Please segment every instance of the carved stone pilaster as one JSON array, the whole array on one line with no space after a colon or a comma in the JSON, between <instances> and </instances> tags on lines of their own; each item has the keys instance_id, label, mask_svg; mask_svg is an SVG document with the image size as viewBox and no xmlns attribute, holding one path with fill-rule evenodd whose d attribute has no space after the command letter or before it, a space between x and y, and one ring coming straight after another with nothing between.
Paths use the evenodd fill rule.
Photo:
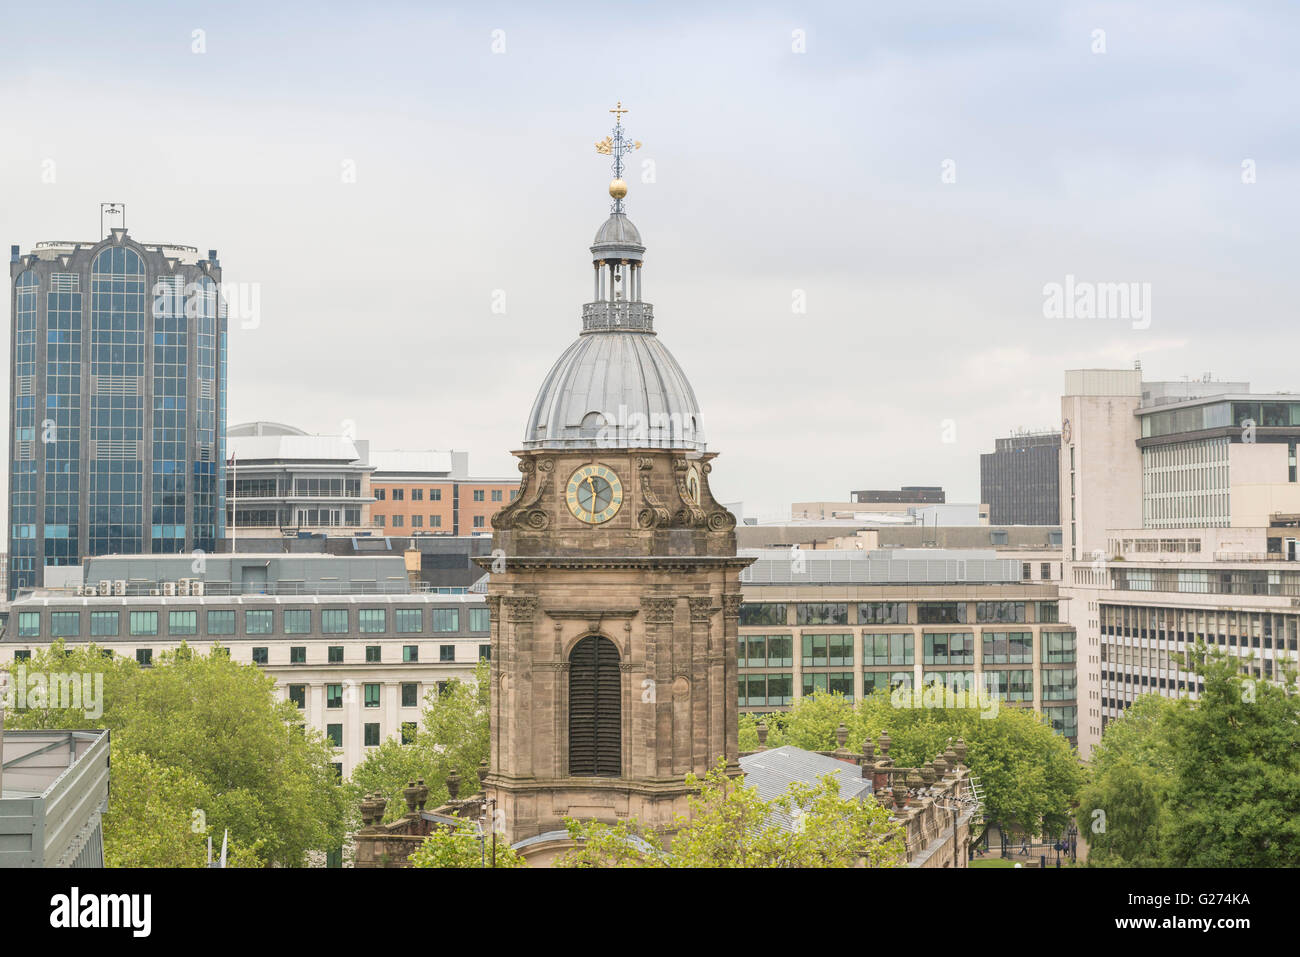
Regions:
<instances>
[{"instance_id":1,"label":"carved stone pilaster","mask_svg":"<svg viewBox=\"0 0 1300 957\"><path fill-rule=\"evenodd\" d=\"M674 619L674 612L677 600L673 598L648 597L641 600L642 612L647 623L653 624L660 623L671 623Z\"/></svg>"},{"instance_id":2,"label":"carved stone pilaster","mask_svg":"<svg viewBox=\"0 0 1300 957\"><path fill-rule=\"evenodd\" d=\"M738 594L729 594L722 597L722 605L724 617L728 619L738 618L740 609L742 602L742 596Z\"/></svg>"},{"instance_id":3,"label":"carved stone pilaster","mask_svg":"<svg viewBox=\"0 0 1300 957\"><path fill-rule=\"evenodd\" d=\"M506 597L504 603L507 620L511 622L530 622L535 619L538 607L538 599L531 597Z\"/></svg>"},{"instance_id":4,"label":"carved stone pilaster","mask_svg":"<svg viewBox=\"0 0 1300 957\"><path fill-rule=\"evenodd\" d=\"M486 597L486 604L489 611L489 620L495 622L500 620L501 596L490 596Z\"/></svg>"},{"instance_id":5,"label":"carved stone pilaster","mask_svg":"<svg viewBox=\"0 0 1300 957\"><path fill-rule=\"evenodd\" d=\"M690 620L693 622L708 622L714 609L711 597L705 596L703 597L689 597L688 601L690 609Z\"/></svg>"}]
</instances>

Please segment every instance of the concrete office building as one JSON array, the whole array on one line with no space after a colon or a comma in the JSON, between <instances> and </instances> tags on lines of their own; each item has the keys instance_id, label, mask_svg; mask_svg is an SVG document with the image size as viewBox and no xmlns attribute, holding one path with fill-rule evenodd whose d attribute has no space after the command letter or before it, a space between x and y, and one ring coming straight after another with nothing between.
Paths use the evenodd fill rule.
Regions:
<instances>
[{"instance_id":1,"label":"concrete office building","mask_svg":"<svg viewBox=\"0 0 1300 957\"><path fill-rule=\"evenodd\" d=\"M238 548L238 541L320 532L336 536L371 532L369 507L375 500L369 485L373 469L368 462L368 443L343 435L311 435L292 426L269 422L251 422L232 426L226 435L230 458L227 471L227 536Z\"/></svg>"},{"instance_id":2,"label":"concrete office building","mask_svg":"<svg viewBox=\"0 0 1300 957\"><path fill-rule=\"evenodd\" d=\"M82 242L41 242L27 255L11 246L11 363L9 528L10 590L42 584L45 566L77 565L86 556L113 553L216 551L223 536L226 319L217 294L222 272L214 249L204 259L193 246L136 242L122 227L103 240Z\"/></svg>"},{"instance_id":3,"label":"concrete office building","mask_svg":"<svg viewBox=\"0 0 1300 957\"><path fill-rule=\"evenodd\" d=\"M1086 758L1105 727L1141 694L1195 695L1199 689L1195 676L1182 668L1182 655L1199 640L1236 657L1255 656L1249 670L1261 678L1276 678L1284 661L1295 665L1300 572L1294 562L1300 529L1300 486L1296 472L1296 446L1300 438L1300 394L1250 394L1249 384L1211 381L1142 382L1140 370L1082 370L1066 372L1060 481L1066 564L1061 594L1080 637L1080 751Z\"/></svg>"},{"instance_id":4,"label":"concrete office building","mask_svg":"<svg viewBox=\"0 0 1300 957\"><path fill-rule=\"evenodd\" d=\"M1048 717L1056 731L1073 740L1076 736L1075 628L1060 622L1057 581L1024 579L1022 562L991 550L902 549L795 552L745 549L739 555L757 559L742 574L743 602L740 612L738 700L742 711L763 712L785 709L800 697L819 691L837 691L854 700L880 689L938 683L970 689L982 680L1006 702L1034 707Z\"/></svg>"},{"instance_id":5,"label":"concrete office building","mask_svg":"<svg viewBox=\"0 0 1300 957\"><path fill-rule=\"evenodd\" d=\"M116 556L88 560L82 585L59 590L43 589L21 595L12 605L9 623L0 642L0 663L25 657L54 640L93 643L148 666L183 642L205 654L218 642L239 662L259 664L276 679L279 693L302 709L304 721L334 742L338 771L347 776L383 739L405 735L419 720L425 695L450 679L472 677L479 658L491 656L488 613L483 594L441 594L413 589L403 556L343 558L317 555L239 554L208 557L201 573L195 573L190 557Z\"/></svg>"},{"instance_id":6,"label":"concrete office building","mask_svg":"<svg viewBox=\"0 0 1300 957\"><path fill-rule=\"evenodd\" d=\"M996 525L1042 525L1055 526L1059 524L1059 456L1061 435L1058 431L1019 434L995 440L995 452L980 455L981 485L981 501L989 506L989 523Z\"/></svg>"}]
</instances>

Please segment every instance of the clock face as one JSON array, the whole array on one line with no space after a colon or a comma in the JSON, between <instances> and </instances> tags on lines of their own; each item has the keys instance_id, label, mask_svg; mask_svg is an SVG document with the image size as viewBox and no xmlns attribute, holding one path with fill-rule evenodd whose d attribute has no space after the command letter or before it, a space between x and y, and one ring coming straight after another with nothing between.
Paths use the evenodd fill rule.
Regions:
<instances>
[{"instance_id":1,"label":"clock face","mask_svg":"<svg viewBox=\"0 0 1300 957\"><path fill-rule=\"evenodd\" d=\"M566 502L571 513L581 521L590 524L600 524L614 517L620 509L623 499L623 490L621 481L613 470L598 463L578 468L570 478L566 490Z\"/></svg>"},{"instance_id":2,"label":"clock face","mask_svg":"<svg viewBox=\"0 0 1300 957\"><path fill-rule=\"evenodd\" d=\"M701 491L700 476L698 471L693 465L687 472L685 480L685 485L687 496L691 503L698 506L701 501Z\"/></svg>"}]
</instances>

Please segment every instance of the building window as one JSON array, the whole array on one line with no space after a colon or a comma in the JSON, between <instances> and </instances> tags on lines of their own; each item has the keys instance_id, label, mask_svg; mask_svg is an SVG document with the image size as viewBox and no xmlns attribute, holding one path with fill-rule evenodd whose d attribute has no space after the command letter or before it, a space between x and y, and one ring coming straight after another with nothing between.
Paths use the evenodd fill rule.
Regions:
<instances>
[{"instance_id":1,"label":"building window","mask_svg":"<svg viewBox=\"0 0 1300 957\"><path fill-rule=\"evenodd\" d=\"M954 665L973 664L974 656L974 646L973 635L960 633L950 634L923 634L923 664Z\"/></svg>"},{"instance_id":2,"label":"building window","mask_svg":"<svg viewBox=\"0 0 1300 957\"><path fill-rule=\"evenodd\" d=\"M455 645L444 644L440 646L440 662L453 662L455 659Z\"/></svg>"},{"instance_id":3,"label":"building window","mask_svg":"<svg viewBox=\"0 0 1300 957\"><path fill-rule=\"evenodd\" d=\"M284 610L284 634L309 634L311 630L311 611L306 609Z\"/></svg>"},{"instance_id":4,"label":"building window","mask_svg":"<svg viewBox=\"0 0 1300 957\"><path fill-rule=\"evenodd\" d=\"M290 664L306 664L306 646L292 646L290 649Z\"/></svg>"},{"instance_id":5,"label":"building window","mask_svg":"<svg viewBox=\"0 0 1300 957\"><path fill-rule=\"evenodd\" d=\"M407 608L400 608L395 610L395 627L398 634L417 634L423 632L423 610L418 608L413 609Z\"/></svg>"},{"instance_id":6,"label":"building window","mask_svg":"<svg viewBox=\"0 0 1300 957\"><path fill-rule=\"evenodd\" d=\"M344 662L344 646L328 646L328 663L333 664L340 664Z\"/></svg>"},{"instance_id":7,"label":"building window","mask_svg":"<svg viewBox=\"0 0 1300 957\"><path fill-rule=\"evenodd\" d=\"M1043 631L1042 636L1042 663L1071 663L1076 661L1076 633L1072 631L1054 632Z\"/></svg>"},{"instance_id":8,"label":"building window","mask_svg":"<svg viewBox=\"0 0 1300 957\"><path fill-rule=\"evenodd\" d=\"M91 611L90 616L90 633L92 637L118 637L120 621L119 611Z\"/></svg>"},{"instance_id":9,"label":"building window","mask_svg":"<svg viewBox=\"0 0 1300 957\"><path fill-rule=\"evenodd\" d=\"M858 604L858 623L863 624L908 624L907 604L902 602L867 602Z\"/></svg>"},{"instance_id":10,"label":"building window","mask_svg":"<svg viewBox=\"0 0 1300 957\"><path fill-rule=\"evenodd\" d=\"M268 635L273 633L273 610L267 610L249 610L245 612L245 635Z\"/></svg>"},{"instance_id":11,"label":"building window","mask_svg":"<svg viewBox=\"0 0 1300 957\"><path fill-rule=\"evenodd\" d=\"M235 610L207 610L206 629L208 635L235 635Z\"/></svg>"},{"instance_id":12,"label":"building window","mask_svg":"<svg viewBox=\"0 0 1300 957\"><path fill-rule=\"evenodd\" d=\"M1033 637L1031 632L990 632L986 631L982 633L983 649L983 661L984 665L999 664L1014 664L1033 663Z\"/></svg>"},{"instance_id":13,"label":"building window","mask_svg":"<svg viewBox=\"0 0 1300 957\"><path fill-rule=\"evenodd\" d=\"M473 528L481 528L485 527L485 517L481 515L473 516Z\"/></svg>"},{"instance_id":14,"label":"building window","mask_svg":"<svg viewBox=\"0 0 1300 957\"><path fill-rule=\"evenodd\" d=\"M348 630L348 611L344 609L326 609L321 611L321 634L346 634Z\"/></svg>"},{"instance_id":15,"label":"building window","mask_svg":"<svg viewBox=\"0 0 1300 957\"><path fill-rule=\"evenodd\" d=\"M1029 670L996 670L983 672L989 691L1000 700L1026 702L1033 700L1033 672Z\"/></svg>"},{"instance_id":16,"label":"building window","mask_svg":"<svg viewBox=\"0 0 1300 957\"><path fill-rule=\"evenodd\" d=\"M441 493L442 490L438 488L430 489L429 501L441 501L442 496Z\"/></svg>"},{"instance_id":17,"label":"building window","mask_svg":"<svg viewBox=\"0 0 1300 957\"><path fill-rule=\"evenodd\" d=\"M491 490L491 502L503 502L503 494L502 490Z\"/></svg>"},{"instance_id":18,"label":"building window","mask_svg":"<svg viewBox=\"0 0 1300 957\"><path fill-rule=\"evenodd\" d=\"M418 684L414 683L402 683L401 688L401 707L418 707Z\"/></svg>"},{"instance_id":19,"label":"building window","mask_svg":"<svg viewBox=\"0 0 1300 957\"><path fill-rule=\"evenodd\" d=\"M802 639L802 667L841 667L853 664L853 636L849 634L836 634L832 635L820 634L803 634Z\"/></svg>"},{"instance_id":20,"label":"building window","mask_svg":"<svg viewBox=\"0 0 1300 957\"><path fill-rule=\"evenodd\" d=\"M1047 707L1042 710L1051 724L1054 731L1064 736L1073 738L1077 736L1077 706L1069 707Z\"/></svg>"},{"instance_id":21,"label":"building window","mask_svg":"<svg viewBox=\"0 0 1300 957\"><path fill-rule=\"evenodd\" d=\"M613 642L603 636L593 635L580 640L569 655L569 774L576 776L619 776L621 772L621 685L619 653Z\"/></svg>"},{"instance_id":22,"label":"building window","mask_svg":"<svg viewBox=\"0 0 1300 957\"><path fill-rule=\"evenodd\" d=\"M140 667L147 668L152 666L152 655L153 649L149 648L138 648L135 652L136 661Z\"/></svg>"},{"instance_id":23,"label":"building window","mask_svg":"<svg viewBox=\"0 0 1300 957\"><path fill-rule=\"evenodd\" d=\"M513 502L517 498L518 492L517 488L510 490L510 501Z\"/></svg>"},{"instance_id":24,"label":"building window","mask_svg":"<svg viewBox=\"0 0 1300 957\"><path fill-rule=\"evenodd\" d=\"M288 692L289 700L295 704L300 709L305 709L305 690L306 686L301 684L290 684Z\"/></svg>"},{"instance_id":25,"label":"building window","mask_svg":"<svg viewBox=\"0 0 1300 957\"><path fill-rule=\"evenodd\" d=\"M404 526L404 516L400 514L396 514L392 516L391 527L394 528L399 528Z\"/></svg>"},{"instance_id":26,"label":"building window","mask_svg":"<svg viewBox=\"0 0 1300 957\"><path fill-rule=\"evenodd\" d=\"M744 626L784 626L788 624L787 613L787 606L783 603L766 603L748 604L742 603L739 614L739 625Z\"/></svg>"},{"instance_id":27,"label":"building window","mask_svg":"<svg viewBox=\"0 0 1300 957\"><path fill-rule=\"evenodd\" d=\"M1040 578L1043 580L1051 580L1051 564L1047 562L1040 563Z\"/></svg>"},{"instance_id":28,"label":"building window","mask_svg":"<svg viewBox=\"0 0 1300 957\"><path fill-rule=\"evenodd\" d=\"M80 612L50 612L50 631L51 637L80 637Z\"/></svg>"},{"instance_id":29,"label":"building window","mask_svg":"<svg viewBox=\"0 0 1300 957\"><path fill-rule=\"evenodd\" d=\"M433 632L454 632L459 630L459 609L453 608L449 609L432 609Z\"/></svg>"},{"instance_id":30,"label":"building window","mask_svg":"<svg viewBox=\"0 0 1300 957\"><path fill-rule=\"evenodd\" d=\"M366 646L365 659L367 663L379 663L381 660L381 646Z\"/></svg>"},{"instance_id":31,"label":"building window","mask_svg":"<svg viewBox=\"0 0 1300 957\"><path fill-rule=\"evenodd\" d=\"M793 700L793 676L789 674L754 674L738 676L739 706L782 706L791 704Z\"/></svg>"},{"instance_id":32,"label":"building window","mask_svg":"<svg viewBox=\"0 0 1300 957\"><path fill-rule=\"evenodd\" d=\"M411 515L411 523L413 528L422 528L423 526L424 519L423 515L417 514Z\"/></svg>"},{"instance_id":33,"label":"building window","mask_svg":"<svg viewBox=\"0 0 1300 957\"><path fill-rule=\"evenodd\" d=\"M811 626L822 625L848 625L848 606L844 603L798 603L797 608L797 614L798 624Z\"/></svg>"},{"instance_id":34,"label":"building window","mask_svg":"<svg viewBox=\"0 0 1300 957\"><path fill-rule=\"evenodd\" d=\"M326 695L326 709L339 709L343 707L343 693L341 684L327 684L325 689Z\"/></svg>"},{"instance_id":35,"label":"building window","mask_svg":"<svg viewBox=\"0 0 1300 957\"><path fill-rule=\"evenodd\" d=\"M381 608L364 608L358 610L359 632L363 634L383 634L386 630L386 610Z\"/></svg>"},{"instance_id":36,"label":"building window","mask_svg":"<svg viewBox=\"0 0 1300 957\"><path fill-rule=\"evenodd\" d=\"M429 515L429 526L432 528L440 528L442 524L442 515Z\"/></svg>"},{"instance_id":37,"label":"building window","mask_svg":"<svg viewBox=\"0 0 1300 957\"><path fill-rule=\"evenodd\" d=\"M381 690L381 685L374 683L368 683L364 685L364 706L367 708L376 708L380 707Z\"/></svg>"},{"instance_id":38,"label":"building window","mask_svg":"<svg viewBox=\"0 0 1300 957\"><path fill-rule=\"evenodd\" d=\"M40 633L40 612L20 612L18 616L18 637L39 637Z\"/></svg>"},{"instance_id":39,"label":"building window","mask_svg":"<svg viewBox=\"0 0 1300 957\"><path fill-rule=\"evenodd\" d=\"M129 628L131 636L156 636L158 632L158 613L154 611L130 611L129 616Z\"/></svg>"},{"instance_id":40,"label":"building window","mask_svg":"<svg viewBox=\"0 0 1300 957\"><path fill-rule=\"evenodd\" d=\"M1001 601L1003 602L976 602L976 614L978 622L999 623L1025 623L1025 602Z\"/></svg>"},{"instance_id":41,"label":"building window","mask_svg":"<svg viewBox=\"0 0 1300 957\"><path fill-rule=\"evenodd\" d=\"M1044 701L1052 701L1071 700L1076 698L1077 672L1073 669L1053 669L1041 671L1042 685L1042 695Z\"/></svg>"},{"instance_id":42,"label":"building window","mask_svg":"<svg viewBox=\"0 0 1300 957\"><path fill-rule=\"evenodd\" d=\"M377 723L366 723L364 726L364 746L378 746L380 743L380 725Z\"/></svg>"},{"instance_id":43,"label":"building window","mask_svg":"<svg viewBox=\"0 0 1300 957\"><path fill-rule=\"evenodd\" d=\"M1057 602L1038 602L1036 612L1037 621L1040 623L1055 623L1059 622L1059 607Z\"/></svg>"},{"instance_id":44,"label":"building window","mask_svg":"<svg viewBox=\"0 0 1300 957\"><path fill-rule=\"evenodd\" d=\"M172 636L189 636L196 635L198 631L197 618L197 610L169 610L168 633Z\"/></svg>"},{"instance_id":45,"label":"building window","mask_svg":"<svg viewBox=\"0 0 1300 957\"><path fill-rule=\"evenodd\" d=\"M484 660L491 661L491 644L479 644L479 658Z\"/></svg>"},{"instance_id":46,"label":"building window","mask_svg":"<svg viewBox=\"0 0 1300 957\"><path fill-rule=\"evenodd\" d=\"M474 489L472 495L472 500L475 502L484 502L484 489Z\"/></svg>"},{"instance_id":47,"label":"building window","mask_svg":"<svg viewBox=\"0 0 1300 957\"><path fill-rule=\"evenodd\" d=\"M332 747L339 748L343 747L342 724L327 724L327 737Z\"/></svg>"},{"instance_id":48,"label":"building window","mask_svg":"<svg viewBox=\"0 0 1300 957\"><path fill-rule=\"evenodd\" d=\"M965 623L967 613L966 604L962 602L924 602L917 605L919 624L938 624Z\"/></svg>"},{"instance_id":49,"label":"building window","mask_svg":"<svg viewBox=\"0 0 1300 957\"><path fill-rule=\"evenodd\" d=\"M403 662L408 663L413 663L418 662L418 645L403 645Z\"/></svg>"},{"instance_id":50,"label":"building window","mask_svg":"<svg viewBox=\"0 0 1300 957\"><path fill-rule=\"evenodd\" d=\"M383 528L385 525L385 515L381 514L376 514L372 516L373 523L378 527Z\"/></svg>"},{"instance_id":51,"label":"building window","mask_svg":"<svg viewBox=\"0 0 1300 957\"><path fill-rule=\"evenodd\" d=\"M424 496L423 493L424 490L420 488L413 488L411 491L411 501L422 501Z\"/></svg>"},{"instance_id":52,"label":"building window","mask_svg":"<svg viewBox=\"0 0 1300 957\"><path fill-rule=\"evenodd\" d=\"M913 637L909 632L896 634L863 634L863 666L910 665L914 663L914 644Z\"/></svg>"},{"instance_id":53,"label":"building window","mask_svg":"<svg viewBox=\"0 0 1300 957\"><path fill-rule=\"evenodd\" d=\"M488 608L469 608L469 623L468 627L470 632L486 632L490 631L490 617Z\"/></svg>"},{"instance_id":54,"label":"building window","mask_svg":"<svg viewBox=\"0 0 1300 957\"><path fill-rule=\"evenodd\" d=\"M374 497L379 501L383 501L386 500L386 489L382 488L373 488Z\"/></svg>"},{"instance_id":55,"label":"building window","mask_svg":"<svg viewBox=\"0 0 1300 957\"><path fill-rule=\"evenodd\" d=\"M14 661L26 661L31 659L31 650L16 650L14 653Z\"/></svg>"},{"instance_id":56,"label":"building window","mask_svg":"<svg viewBox=\"0 0 1300 957\"><path fill-rule=\"evenodd\" d=\"M802 695L807 696L818 693L841 694L849 700L853 700L853 672L817 672L803 675L802 686Z\"/></svg>"},{"instance_id":57,"label":"building window","mask_svg":"<svg viewBox=\"0 0 1300 957\"><path fill-rule=\"evenodd\" d=\"M252 663L262 665L268 664L268 647L252 647Z\"/></svg>"}]
</instances>

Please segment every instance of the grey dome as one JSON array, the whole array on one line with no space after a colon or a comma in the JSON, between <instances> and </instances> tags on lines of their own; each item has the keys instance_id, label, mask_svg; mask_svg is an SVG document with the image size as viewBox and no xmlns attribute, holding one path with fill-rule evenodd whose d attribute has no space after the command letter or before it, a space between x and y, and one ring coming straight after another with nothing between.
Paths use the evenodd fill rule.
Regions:
<instances>
[{"instance_id":1,"label":"grey dome","mask_svg":"<svg viewBox=\"0 0 1300 957\"><path fill-rule=\"evenodd\" d=\"M593 246L613 245L626 246L642 246L642 239L636 227L623 212L613 212L599 230L593 242Z\"/></svg>"},{"instance_id":2,"label":"grey dome","mask_svg":"<svg viewBox=\"0 0 1300 957\"><path fill-rule=\"evenodd\" d=\"M677 362L653 332L603 331L581 335L561 356L545 379L532 408L524 439L524 448L662 448L706 450L701 417L693 390Z\"/></svg>"}]
</instances>

